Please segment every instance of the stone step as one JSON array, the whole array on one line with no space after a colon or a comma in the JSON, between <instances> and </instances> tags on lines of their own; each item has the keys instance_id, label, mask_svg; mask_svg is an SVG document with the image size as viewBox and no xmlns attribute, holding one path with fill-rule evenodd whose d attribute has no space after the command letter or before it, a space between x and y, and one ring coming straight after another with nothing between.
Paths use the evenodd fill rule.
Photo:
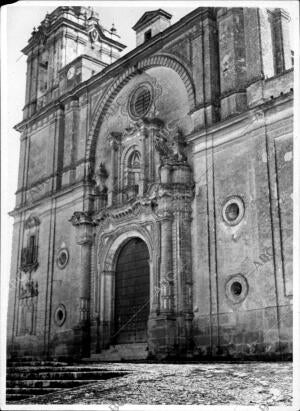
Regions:
<instances>
[{"instance_id":1,"label":"stone step","mask_svg":"<svg viewBox=\"0 0 300 411\"><path fill-rule=\"evenodd\" d=\"M30 394L6 394L6 402L8 403L17 402L17 403L22 400L28 398L32 397L32 395Z\"/></svg>"},{"instance_id":2,"label":"stone step","mask_svg":"<svg viewBox=\"0 0 300 411\"><path fill-rule=\"evenodd\" d=\"M102 372L101 370L91 371L75 371L77 372L69 371L64 371L58 372L54 370L53 371L41 372L37 373L36 371L30 372L31 371L23 372L13 372L8 374L7 380L22 380L27 379L32 380L37 378L38 375L39 380L57 380L61 379L68 380L86 380L93 379L91 380L97 379L103 380L124 375L127 373L109 372Z\"/></svg>"},{"instance_id":3,"label":"stone step","mask_svg":"<svg viewBox=\"0 0 300 411\"><path fill-rule=\"evenodd\" d=\"M67 366L70 364L63 362L43 361L21 361L23 362L17 361L7 361L7 367L32 367L45 366L49 366L53 367L59 366L64 367L62 366Z\"/></svg>"},{"instance_id":4,"label":"stone step","mask_svg":"<svg viewBox=\"0 0 300 411\"><path fill-rule=\"evenodd\" d=\"M20 357L13 357L7 358L7 361L15 361L19 363L26 361L42 361L39 358L31 356L24 356Z\"/></svg>"},{"instance_id":5,"label":"stone step","mask_svg":"<svg viewBox=\"0 0 300 411\"><path fill-rule=\"evenodd\" d=\"M98 382L98 379L92 380L37 380L39 379L31 380L7 380L7 388L24 388L28 387L37 388L74 388L74 387Z\"/></svg>"},{"instance_id":6,"label":"stone step","mask_svg":"<svg viewBox=\"0 0 300 411\"><path fill-rule=\"evenodd\" d=\"M92 354L90 358L84 360L89 361L99 361L108 362L113 361L111 362L117 361L117 362L121 361L138 360L146 360L148 357L148 343L132 343L130 344L119 344L111 346L107 349L100 352L101 353Z\"/></svg>"},{"instance_id":7,"label":"stone step","mask_svg":"<svg viewBox=\"0 0 300 411\"><path fill-rule=\"evenodd\" d=\"M38 395L42 395L51 393L57 390L61 390L61 388L35 388L29 387L23 388L17 387L19 388L7 388L7 395L14 394L20 394L18 395L27 394L25 395L30 394L31 396Z\"/></svg>"},{"instance_id":8,"label":"stone step","mask_svg":"<svg viewBox=\"0 0 300 411\"><path fill-rule=\"evenodd\" d=\"M84 385L98 382L98 381L122 376L128 374L125 372L112 371L100 366L82 365L77 364L64 366L65 363L39 362L38 365L34 361L16 363L11 361L11 366L7 367L7 403L17 403L23 399L35 396L48 394L54 392L75 388Z\"/></svg>"},{"instance_id":9,"label":"stone step","mask_svg":"<svg viewBox=\"0 0 300 411\"><path fill-rule=\"evenodd\" d=\"M74 366L59 367L39 366L31 367L27 366L23 367L24 366L14 367L7 367L7 374L19 372L21 373L28 372L53 372L51 371L59 372L63 372L67 371L69 372L98 371L103 373L111 371L107 369L100 366L91 366L85 365L81 366L78 365Z\"/></svg>"}]
</instances>

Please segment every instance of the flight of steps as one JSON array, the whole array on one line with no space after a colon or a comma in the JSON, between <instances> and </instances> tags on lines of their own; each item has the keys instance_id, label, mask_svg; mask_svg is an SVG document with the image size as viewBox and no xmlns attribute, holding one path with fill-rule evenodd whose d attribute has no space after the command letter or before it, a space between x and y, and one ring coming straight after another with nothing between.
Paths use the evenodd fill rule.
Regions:
<instances>
[{"instance_id":1,"label":"flight of steps","mask_svg":"<svg viewBox=\"0 0 300 411\"><path fill-rule=\"evenodd\" d=\"M134 361L138 360L139 361L147 359L149 354L148 347L148 343L130 343L126 344L122 344L112 345L107 349L101 351L100 353L92 354L90 358L84 360L87 362L102 362L111 362L130 361Z\"/></svg>"},{"instance_id":2,"label":"flight of steps","mask_svg":"<svg viewBox=\"0 0 300 411\"><path fill-rule=\"evenodd\" d=\"M72 365L63 362L24 360L20 361L8 361L7 366L6 399L6 403L17 403L22 400L39 395L48 394L52 392L74 388L84 385L115 377L121 377L127 373L121 372L114 372L107 370L101 366L90 366L78 364Z\"/></svg>"}]
</instances>

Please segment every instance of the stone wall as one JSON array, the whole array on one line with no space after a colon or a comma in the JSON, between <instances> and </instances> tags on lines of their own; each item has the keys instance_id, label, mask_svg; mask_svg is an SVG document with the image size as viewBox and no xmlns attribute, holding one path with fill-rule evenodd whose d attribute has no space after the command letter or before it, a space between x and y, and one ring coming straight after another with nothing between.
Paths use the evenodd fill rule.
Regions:
<instances>
[{"instance_id":1,"label":"stone wall","mask_svg":"<svg viewBox=\"0 0 300 411\"><path fill-rule=\"evenodd\" d=\"M246 122L239 124L229 124L220 130L213 130L198 140L194 140L194 165L196 189L193 232L194 331L195 343L199 351L199 355L217 355L230 356L287 354L291 352L291 345L292 319L289 268L287 270L285 261L292 261L291 256L292 232L287 229L287 218L291 218L292 196L292 188L290 184L280 184L281 179L291 178L292 168L291 136L292 128L291 107L289 103L278 103L276 114L270 109L256 118L248 118ZM243 219L236 225L232 226L224 220L224 208L227 199L233 198L242 199L243 209ZM237 299L229 288L233 281L240 282L246 293ZM207 145L212 148L206 150Z\"/></svg>"}]
</instances>

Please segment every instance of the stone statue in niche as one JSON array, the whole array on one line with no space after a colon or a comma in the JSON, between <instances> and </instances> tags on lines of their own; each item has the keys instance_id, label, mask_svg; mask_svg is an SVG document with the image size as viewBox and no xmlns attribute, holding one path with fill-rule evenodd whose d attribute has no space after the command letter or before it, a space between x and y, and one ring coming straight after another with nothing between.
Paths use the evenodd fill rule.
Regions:
<instances>
[{"instance_id":1,"label":"stone statue in niche","mask_svg":"<svg viewBox=\"0 0 300 411\"><path fill-rule=\"evenodd\" d=\"M176 133L172 140L171 146L172 152L172 156L175 161L181 162L185 162L187 159L185 152L186 143L185 143L183 134L181 130L177 129Z\"/></svg>"},{"instance_id":2,"label":"stone statue in niche","mask_svg":"<svg viewBox=\"0 0 300 411\"><path fill-rule=\"evenodd\" d=\"M95 193L97 197L97 209L99 210L106 207L108 195L107 196L108 189L106 183L106 182L108 178L108 173L106 169L104 164L101 162L95 174L94 180L96 184L95 191Z\"/></svg>"},{"instance_id":3,"label":"stone statue in niche","mask_svg":"<svg viewBox=\"0 0 300 411\"><path fill-rule=\"evenodd\" d=\"M186 145L182 131L178 127L174 136L168 139L164 134L159 131L156 132L154 141L155 147L159 154L163 162L169 161L174 162L185 162L187 158L185 152L185 147Z\"/></svg>"},{"instance_id":4,"label":"stone statue in niche","mask_svg":"<svg viewBox=\"0 0 300 411\"><path fill-rule=\"evenodd\" d=\"M102 194L107 193L107 190L106 181L108 177L108 174L104 164L101 162L95 174L96 190L96 194Z\"/></svg>"},{"instance_id":5,"label":"stone statue in niche","mask_svg":"<svg viewBox=\"0 0 300 411\"><path fill-rule=\"evenodd\" d=\"M162 159L165 159L169 157L170 153L170 148L169 150L167 139L159 132L157 132L154 137L154 142L155 148L159 154Z\"/></svg>"}]
</instances>

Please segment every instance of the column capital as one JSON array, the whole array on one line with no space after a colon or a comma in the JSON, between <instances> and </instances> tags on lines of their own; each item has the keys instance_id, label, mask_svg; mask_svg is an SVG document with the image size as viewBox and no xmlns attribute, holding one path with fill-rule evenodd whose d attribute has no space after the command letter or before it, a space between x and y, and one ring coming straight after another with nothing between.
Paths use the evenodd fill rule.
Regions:
<instances>
[{"instance_id":1,"label":"column capital","mask_svg":"<svg viewBox=\"0 0 300 411\"><path fill-rule=\"evenodd\" d=\"M69 221L71 222L73 226L88 225L94 226L96 223L88 212L81 211L77 211L76 213L75 211Z\"/></svg>"},{"instance_id":2,"label":"column capital","mask_svg":"<svg viewBox=\"0 0 300 411\"><path fill-rule=\"evenodd\" d=\"M77 228L76 233L76 238L77 244L82 245L91 245L93 241L93 228L96 224L89 213L81 211L82 212L74 212L70 220L71 224Z\"/></svg>"},{"instance_id":3,"label":"column capital","mask_svg":"<svg viewBox=\"0 0 300 411\"><path fill-rule=\"evenodd\" d=\"M172 221L174 217L173 212L169 210L165 209L161 209L156 212L157 218L158 216L159 221Z\"/></svg>"},{"instance_id":4,"label":"column capital","mask_svg":"<svg viewBox=\"0 0 300 411\"><path fill-rule=\"evenodd\" d=\"M115 275L115 271L109 270L103 270L101 273L101 275L105 276L112 277Z\"/></svg>"}]
</instances>

